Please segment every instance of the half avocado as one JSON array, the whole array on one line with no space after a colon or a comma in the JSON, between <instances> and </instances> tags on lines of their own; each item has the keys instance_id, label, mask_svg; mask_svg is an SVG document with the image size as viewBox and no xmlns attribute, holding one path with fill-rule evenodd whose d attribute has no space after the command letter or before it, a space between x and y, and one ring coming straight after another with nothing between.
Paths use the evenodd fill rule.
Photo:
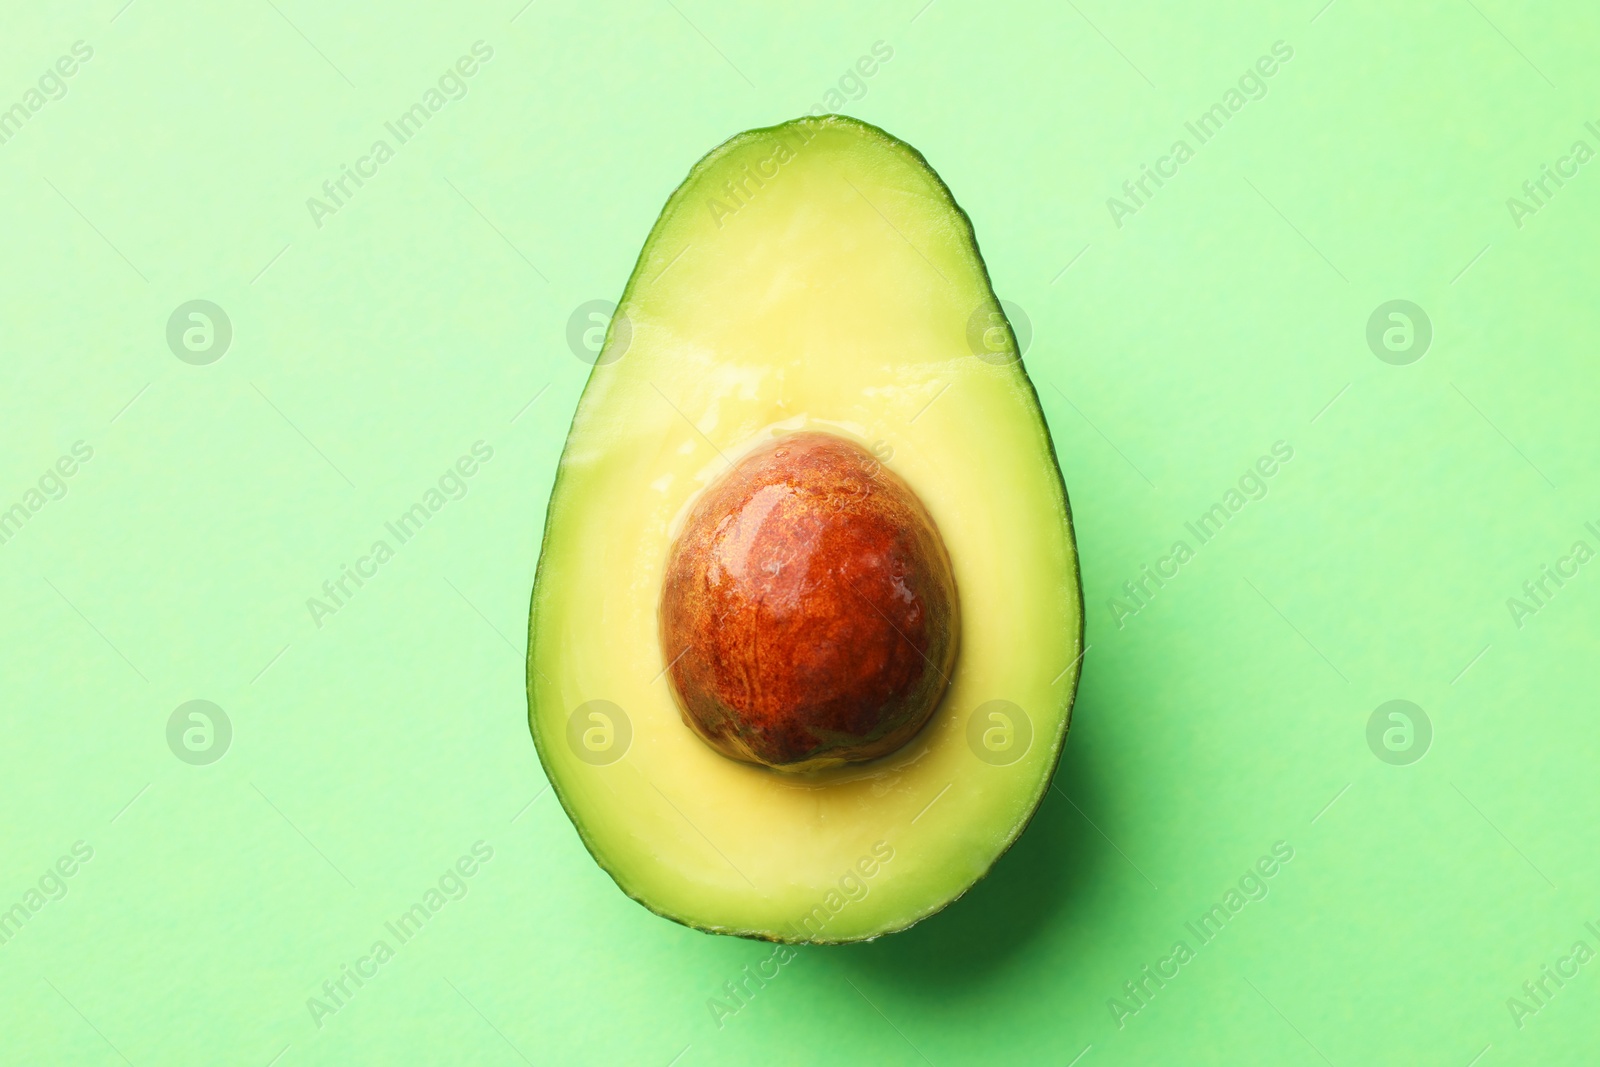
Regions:
<instances>
[{"instance_id":1,"label":"half avocado","mask_svg":"<svg viewBox=\"0 0 1600 1067\"><path fill-rule=\"evenodd\" d=\"M706 155L669 199L645 244L578 405L551 496L532 598L527 678L531 730L546 774L588 850L626 893L660 915L703 930L785 942L848 943L903 929L947 906L983 876L1021 833L1048 789L1065 740L1083 649L1082 592L1069 506L1047 427L965 215L919 152L872 125L828 115L741 133ZM670 552L706 492L742 461L790 435L820 434L856 444L912 489L943 538L960 601L959 647L931 715L910 740L884 756L795 774L728 757L688 726L662 639L661 606Z\"/></svg>"}]
</instances>

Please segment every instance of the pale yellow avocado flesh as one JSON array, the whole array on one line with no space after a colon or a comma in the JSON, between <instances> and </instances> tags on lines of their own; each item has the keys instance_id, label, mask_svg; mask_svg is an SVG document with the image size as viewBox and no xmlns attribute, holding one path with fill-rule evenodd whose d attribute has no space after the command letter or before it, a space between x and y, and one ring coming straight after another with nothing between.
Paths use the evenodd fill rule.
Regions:
<instances>
[{"instance_id":1,"label":"pale yellow avocado flesh","mask_svg":"<svg viewBox=\"0 0 1600 1067\"><path fill-rule=\"evenodd\" d=\"M1070 513L1049 435L963 214L919 153L880 130L847 118L825 117L744 133L707 155L667 203L645 246L579 404L552 493L531 606L528 682L531 726L546 773L589 851L627 893L661 915L705 930L787 941L850 942L901 929L942 908L984 875L1025 826L1049 785L1065 739L1082 649L1082 601ZM942 534L954 567L962 618L961 648L947 693L928 726L901 751L877 761L812 776L783 775L719 756L682 722L666 676L656 617L667 550L692 500L742 454L773 435L805 428L842 433L874 449L921 496ZM980 759L968 737L973 711L993 700L1012 701L1027 717L1032 742L1016 762ZM623 709L625 725L582 715L590 750L568 739L574 709L600 699ZM985 340L1001 357L978 358L969 334L975 313L1002 326ZM604 749L629 734L620 759Z\"/></svg>"}]
</instances>

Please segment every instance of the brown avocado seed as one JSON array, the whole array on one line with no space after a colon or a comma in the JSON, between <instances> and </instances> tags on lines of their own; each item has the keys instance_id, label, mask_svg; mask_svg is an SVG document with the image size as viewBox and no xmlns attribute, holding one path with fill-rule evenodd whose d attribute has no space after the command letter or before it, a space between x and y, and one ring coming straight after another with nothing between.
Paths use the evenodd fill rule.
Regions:
<instances>
[{"instance_id":1,"label":"brown avocado seed","mask_svg":"<svg viewBox=\"0 0 1600 1067\"><path fill-rule=\"evenodd\" d=\"M684 722L717 751L731 758L789 772L880 758L900 748L924 726L939 703L954 667L959 635L958 601L949 556L931 516L912 489L859 444L833 434L809 431L789 434L747 455L702 493L668 555L659 610L663 660Z\"/></svg>"}]
</instances>

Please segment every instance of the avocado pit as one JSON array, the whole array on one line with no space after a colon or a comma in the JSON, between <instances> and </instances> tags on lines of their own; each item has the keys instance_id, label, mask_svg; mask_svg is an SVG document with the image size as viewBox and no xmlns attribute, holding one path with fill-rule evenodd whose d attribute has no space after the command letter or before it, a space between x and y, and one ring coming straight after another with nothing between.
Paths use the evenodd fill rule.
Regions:
<instances>
[{"instance_id":1,"label":"avocado pit","mask_svg":"<svg viewBox=\"0 0 1600 1067\"><path fill-rule=\"evenodd\" d=\"M927 723L948 685L959 641L958 601L948 554L931 516L909 485L858 444L837 435L807 430L782 437L744 457L702 494L669 552L659 608L662 655L683 722L717 751L731 758L784 771L802 771L879 758L900 748Z\"/></svg>"}]
</instances>

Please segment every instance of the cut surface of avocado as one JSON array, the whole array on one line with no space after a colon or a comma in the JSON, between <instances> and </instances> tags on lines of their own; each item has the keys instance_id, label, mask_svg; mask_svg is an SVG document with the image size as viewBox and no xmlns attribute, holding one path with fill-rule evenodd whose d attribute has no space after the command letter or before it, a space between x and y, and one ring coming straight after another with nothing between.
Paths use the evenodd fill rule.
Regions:
<instances>
[{"instance_id":1,"label":"cut surface of avocado","mask_svg":"<svg viewBox=\"0 0 1600 1067\"><path fill-rule=\"evenodd\" d=\"M649 235L576 411L551 496L532 599L527 673L530 725L547 776L588 850L626 893L663 916L709 931L790 942L848 942L900 930L946 906L982 877L1025 827L1049 786L1064 743L1082 655L1082 596L1068 501L1044 419L981 259L969 221L919 152L875 127L831 115L741 133L704 157L670 198ZM961 644L942 699L925 726L903 747L878 759L806 774L785 774L722 756L686 725L673 696L657 613L669 550L699 495L742 457L788 433L825 432L860 443L916 492L941 531L961 600Z\"/></svg>"}]
</instances>

